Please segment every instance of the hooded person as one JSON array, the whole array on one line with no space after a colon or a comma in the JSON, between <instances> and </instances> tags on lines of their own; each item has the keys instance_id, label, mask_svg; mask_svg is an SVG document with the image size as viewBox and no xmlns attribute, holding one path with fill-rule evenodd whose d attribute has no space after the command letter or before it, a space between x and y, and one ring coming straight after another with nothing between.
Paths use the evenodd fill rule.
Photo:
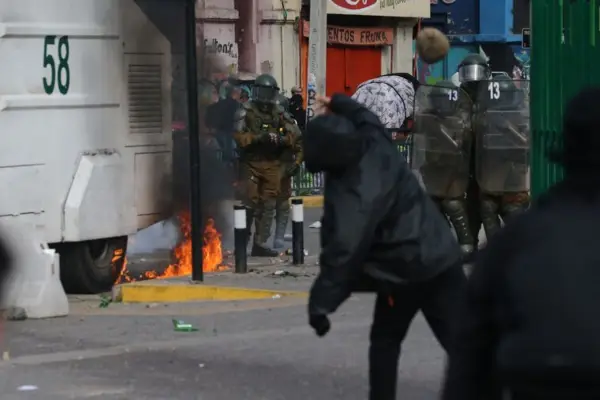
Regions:
<instances>
[{"instance_id":1,"label":"hooded person","mask_svg":"<svg viewBox=\"0 0 600 400\"><path fill-rule=\"evenodd\" d=\"M513 218L489 240L487 245L477 256L461 309L457 335L449 354L449 362L443 394L443 400L498 399L507 392L513 400L584 400L600 399L600 329L598 291L600 280L600 256L594 241L600 225L600 158L600 137L597 132L600 121L598 110L599 88L590 88L578 93L568 104L564 115L562 148L552 154L551 160L560 164L564 170L564 180L557 183L535 201L529 210Z\"/></svg>"},{"instance_id":2,"label":"hooded person","mask_svg":"<svg viewBox=\"0 0 600 400\"><path fill-rule=\"evenodd\" d=\"M406 119L413 115L415 92L419 85L418 80L408 73L395 73L378 77L364 82L358 86L352 98L372 112L376 115L387 130L391 133L401 132Z\"/></svg>"},{"instance_id":3,"label":"hooded person","mask_svg":"<svg viewBox=\"0 0 600 400\"><path fill-rule=\"evenodd\" d=\"M310 324L321 337L331 329L328 317L355 291L377 292L377 297L370 337L370 400L396 399L397 368L401 344L416 313L421 310L443 347L448 346L450 325L455 318L453 308L462 293L466 280L461 264L461 251L446 222L394 145L389 130L401 127L403 120L388 118L384 127L379 117L410 112L410 96L415 91L402 82L408 96L387 103L393 108L387 109L375 101L366 106L342 94L336 94L330 99L319 99L326 112L310 121L304 137L305 164L309 172L325 172L324 203L321 232L320 272L311 289L308 308ZM383 91L389 94L382 84L381 91L372 88L371 95L384 97ZM378 116L366 107L377 109Z\"/></svg>"}]
</instances>

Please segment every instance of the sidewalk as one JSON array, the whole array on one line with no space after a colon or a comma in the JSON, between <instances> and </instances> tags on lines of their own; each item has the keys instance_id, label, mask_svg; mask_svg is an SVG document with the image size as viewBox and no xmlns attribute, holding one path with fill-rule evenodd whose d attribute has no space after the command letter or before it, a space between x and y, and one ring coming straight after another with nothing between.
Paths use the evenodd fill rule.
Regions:
<instances>
[{"instance_id":1,"label":"sidewalk","mask_svg":"<svg viewBox=\"0 0 600 400\"><path fill-rule=\"evenodd\" d=\"M320 220L322 210L308 207L305 211L304 244L306 253L304 266L291 266L292 257L284 253L278 257L269 258L247 257L248 274L234 274L235 262L232 253L226 257L223 264L230 268L225 272L215 272L205 273L204 282L191 282L190 276L184 276L164 279L142 280L118 285L113 289L112 300L126 303L144 303L241 300L258 299L269 299L274 297L303 297L318 272L317 262L319 252L320 230L309 227L315 222ZM133 277L143 276L146 271L156 271L159 275L172 261L171 251L159 251L148 254L139 254L128 256L128 270ZM291 247L292 243L288 241L287 246Z\"/></svg>"},{"instance_id":2,"label":"sidewalk","mask_svg":"<svg viewBox=\"0 0 600 400\"><path fill-rule=\"evenodd\" d=\"M318 272L318 267L315 262L316 257L308 258L306 264L302 266L295 266L286 261L278 262L271 260L272 264L249 265L248 273L240 274L231 271L208 273L204 274L204 282L194 282L187 276L151 280L121 284L114 287L112 293L113 302L138 303L207 301L250 300L289 297L306 297L306 293Z\"/></svg>"}]
</instances>

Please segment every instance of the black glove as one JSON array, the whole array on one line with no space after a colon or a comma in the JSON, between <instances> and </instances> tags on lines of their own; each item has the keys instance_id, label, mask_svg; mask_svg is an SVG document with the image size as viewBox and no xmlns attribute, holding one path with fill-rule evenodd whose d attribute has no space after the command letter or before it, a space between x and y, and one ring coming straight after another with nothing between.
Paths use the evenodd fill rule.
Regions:
<instances>
[{"instance_id":1,"label":"black glove","mask_svg":"<svg viewBox=\"0 0 600 400\"><path fill-rule=\"evenodd\" d=\"M271 136L269 132L263 131L258 136L256 140L257 140L257 142L265 144L266 143L270 143L272 140Z\"/></svg>"},{"instance_id":2,"label":"black glove","mask_svg":"<svg viewBox=\"0 0 600 400\"><path fill-rule=\"evenodd\" d=\"M297 173L300 167L298 164L294 163L293 165L286 169L286 176L291 177L295 176Z\"/></svg>"},{"instance_id":3,"label":"black glove","mask_svg":"<svg viewBox=\"0 0 600 400\"><path fill-rule=\"evenodd\" d=\"M309 315L309 323L314 330L318 337L322 337L326 335L329 331L331 327L330 321L326 315Z\"/></svg>"}]
</instances>

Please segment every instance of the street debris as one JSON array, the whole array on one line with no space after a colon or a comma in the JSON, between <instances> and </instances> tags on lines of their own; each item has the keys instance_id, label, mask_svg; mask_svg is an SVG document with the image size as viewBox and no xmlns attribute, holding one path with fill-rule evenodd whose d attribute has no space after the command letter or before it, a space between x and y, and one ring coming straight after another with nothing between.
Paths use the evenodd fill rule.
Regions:
<instances>
[{"instance_id":1,"label":"street debris","mask_svg":"<svg viewBox=\"0 0 600 400\"><path fill-rule=\"evenodd\" d=\"M289 256L293 255L293 249L289 249L285 251L286 255L291 255ZM304 255L307 256L308 256L308 252L305 248L304 250Z\"/></svg>"},{"instance_id":2,"label":"street debris","mask_svg":"<svg viewBox=\"0 0 600 400\"><path fill-rule=\"evenodd\" d=\"M192 324L187 323L181 320L172 319L174 320L172 320L174 328L174 331L179 332L193 332L198 331L198 329L193 327Z\"/></svg>"},{"instance_id":3,"label":"street debris","mask_svg":"<svg viewBox=\"0 0 600 400\"><path fill-rule=\"evenodd\" d=\"M21 307L11 307L4 311L4 313L5 319L11 321L23 321L27 319L27 313L25 309Z\"/></svg>"},{"instance_id":4,"label":"street debris","mask_svg":"<svg viewBox=\"0 0 600 400\"><path fill-rule=\"evenodd\" d=\"M321 221L317 221L315 222L309 226L309 228L316 229L321 229Z\"/></svg>"},{"instance_id":5,"label":"street debris","mask_svg":"<svg viewBox=\"0 0 600 400\"><path fill-rule=\"evenodd\" d=\"M10 355L9 351L3 351L2 356L2 360L5 361L9 361L10 359Z\"/></svg>"},{"instance_id":6,"label":"street debris","mask_svg":"<svg viewBox=\"0 0 600 400\"><path fill-rule=\"evenodd\" d=\"M291 233L287 233L285 234L284 235L284 241L292 241L293 239L293 235Z\"/></svg>"},{"instance_id":7,"label":"street debris","mask_svg":"<svg viewBox=\"0 0 600 400\"><path fill-rule=\"evenodd\" d=\"M112 298L109 296L105 294L103 294L100 296L101 302L100 300L99 308L107 308L112 302Z\"/></svg>"},{"instance_id":8,"label":"street debris","mask_svg":"<svg viewBox=\"0 0 600 400\"><path fill-rule=\"evenodd\" d=\"M288 271L280 270L278 270L271 274L271 276L276 277L295 277L295 278L300 276L299 274L290 272Z\"/></svg>"},{"instance_id":9,"label":"street debris","mask_svg":"<svg viewBox=\"0 0 600 400\"><path fill-rule=\"evenodd\" d=\"M34 391L38 390L38 387L34 385L22 385L17 388L17 391Z\"/></svg>"},{"instance_id":10,"label":"street debris","mask_svg":"<svg viewBox=\"0 0 600 400\"><path fill-rule=\"evenodd\" d=\"M273 295L272 298L273 299L280 299L281 297L281 295L279 294L275 294L277 295Z\"/></svg>"}]
</instances>

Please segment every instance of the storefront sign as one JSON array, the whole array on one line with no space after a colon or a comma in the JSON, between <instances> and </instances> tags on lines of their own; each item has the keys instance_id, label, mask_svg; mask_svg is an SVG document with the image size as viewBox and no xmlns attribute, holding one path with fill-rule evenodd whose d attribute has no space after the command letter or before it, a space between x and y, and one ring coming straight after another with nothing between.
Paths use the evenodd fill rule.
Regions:
<instances>
[{"instance_id":1,"label":"storefront sign","mask_svg":"<svg viewBox=\"0 0 600 400\"><path fill-rule=\"evenodd\" d=\"M431 0L328 0L328 6L327 10L328 14L342 14L379 16L394 17L419 17L426 18L430 17L430 10Z\"/></svg>"},{"instance_id":2,"label":"storefront sign","mask_svg":"<svg viewBox=\"0 0 600 400\"><path fill-rule=\"evenodd\" d=\"M328 43L353 46L381 46L392 45L394 40L393 35L393 28L379 27L363 28L332 26L328 26ZM305 37L309 37L309 23L305 20L303 28L303 33Z\"/></svg>"}]
</instances>

